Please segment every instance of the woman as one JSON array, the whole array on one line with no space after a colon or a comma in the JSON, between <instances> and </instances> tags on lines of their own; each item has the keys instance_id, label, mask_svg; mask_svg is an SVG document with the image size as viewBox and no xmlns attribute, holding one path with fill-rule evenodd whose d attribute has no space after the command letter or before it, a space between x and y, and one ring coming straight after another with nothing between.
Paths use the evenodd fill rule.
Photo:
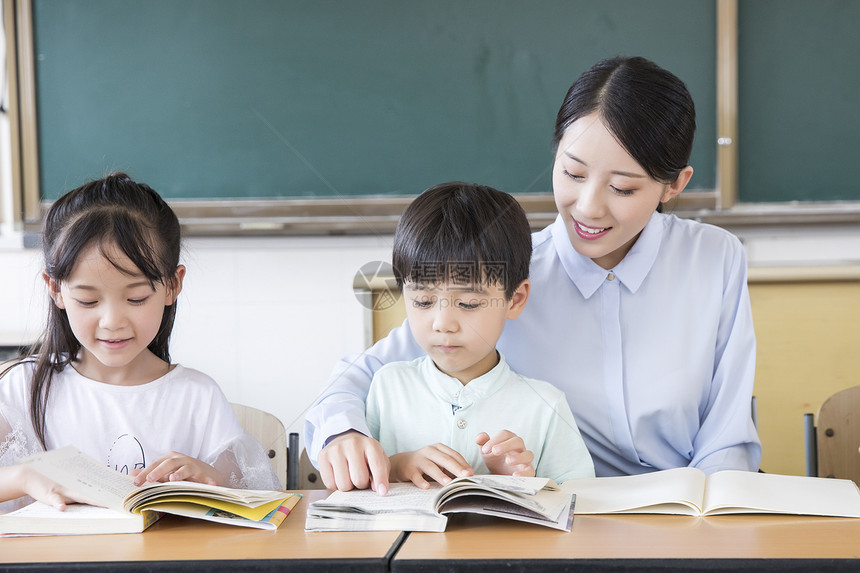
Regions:
<instances>
[{"instance_id":1,"label":"woman","mask_svg":"<svg viewBox=\"0 0 860 573\"><path fill-rule=\"evenodd\" d=\"M572 84L559 111L554 136L553 190L559 216L553 224L534 235L531 269L532 297L521 317L509 324L497 346L514 369L527 376L547 380L565 391L595 464L597 476L632 474L690 465L709 473L723 469L757 470L762 449L749 413L755 362L755 341L746 280L746 258L739 240L722 229L660 213L662 205L682 192L693 174L689 161L695 127L694 105L685 85L676 76L643 58L616 58L599 62ZM378 444L366 436L363 403L373 372L389 361L415 359L422 350L402 326L362 355L346 357L337 366L323 395L306 418L306 443L328 488L374 487L384 492L387 485L387 459Z\"/></svg>"}]
</instances>

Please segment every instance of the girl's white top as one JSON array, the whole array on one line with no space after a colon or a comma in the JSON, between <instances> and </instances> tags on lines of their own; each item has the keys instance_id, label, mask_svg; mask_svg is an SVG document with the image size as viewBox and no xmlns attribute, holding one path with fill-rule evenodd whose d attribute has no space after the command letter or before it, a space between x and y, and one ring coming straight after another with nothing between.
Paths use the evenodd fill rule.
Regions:
<instances>
[{"instance_id":1,"label":"girl's white top","mask_svg":"<svg viewBox=\"0 0 860 573\"><path fill-rule=\"evenodd\" d=\"M196 370L176 365L166 375L149 383L132 386L110 385L86 378L69 366L54 375L46 411L46 439L48 450L71 444L92 457L123 473L145 467L172 450L211 464L230 478L231 487L259 489L282 489L262 446L241 429L227 399L213 379ZM0 466L15 465L26 455L42 449L35 436L30 416L30 389L33 370L33 363L23 363L15 367L0 380ZM0 504L0 511L8 511L12 504Z\"/></svg>"}]
</instances>

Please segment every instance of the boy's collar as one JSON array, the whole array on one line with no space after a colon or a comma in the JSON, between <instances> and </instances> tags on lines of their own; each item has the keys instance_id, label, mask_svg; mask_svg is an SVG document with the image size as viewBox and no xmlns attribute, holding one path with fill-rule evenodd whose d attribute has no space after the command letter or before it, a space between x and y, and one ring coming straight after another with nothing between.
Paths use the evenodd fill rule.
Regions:
<instances>
[{"instance_id":1,"label":"boy's collar","mask_svg":"<svg viewBox=\"0 0 860 573\"><path fill-rule=\"evenodd\" d=\"M469 397L469 403L493 394L505 381L510 370L502 353L497 350L499 361L492 369L464 384L457 379L444 373L438 368L430 357L426 355L420 359L420 366L424 379L428 381L435 381L434 385L442 391L441 397L448 399L455 394Z\"/></svg>"}]
</instances>

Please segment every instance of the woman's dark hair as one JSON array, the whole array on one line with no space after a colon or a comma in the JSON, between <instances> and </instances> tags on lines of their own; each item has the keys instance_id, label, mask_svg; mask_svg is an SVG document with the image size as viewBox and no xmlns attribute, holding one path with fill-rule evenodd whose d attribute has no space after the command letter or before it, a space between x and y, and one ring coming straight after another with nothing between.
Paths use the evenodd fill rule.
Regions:
<instances>
[{"instance_id":1,"label":"woman's dark hair","mask_svg":"<svg viewBox=\"0 0 860 573\"><path fill-rule=\"evenodd\" d=\"M129 261L151 282L173 287L180 256L180 226L176 215L162 198L148 185L136 182L123 173L113 173L103 178L90 182L65 194L51 205L44 222L42 240L46 275L58 285L71 276L82 252L96 244L104 256L120 271L129 273ZM45 330L30 352L15 363L28 362L35 363L30 395L31 418L35 432L43 447L47 447L45 440L45 410L54 373L59 372L75 360L81 348L71 329L66 312L52 303L48 305L48 316ZM176 300L164 312L159 330L147 348L162 360L169 362L168 341L175 321L176 304ZM109 258L116 248L124 257L122 262Z\"/></svg>"},{"instance_id":2,"label":"woman's dark hair","mask_svg":"<svg viewBox=\"0 0 860 573\"><path fill-rule=\"evenodd\" d=\"M528 277L531 252L531 240L530 227L525 213L519 203L510 195L490 187L460 182L448 182L429 188L416 198L405 210L395 232L392 263L398 287L402 290L403 282L453 282L459 284L497 284L503 288L507 299L511 299L518 286Z\"/></svg>"},{"instance_id":3,"label":"woman's dark hair","mask_svg":"<svg viewBox=\"0 0 860 573\"><path fill-rule=\"evenodd\" d=\"M643 57L617 57L599 62L580 76L568 90L557 116L553 140L553 148L555 152L566 129L575 121L594 112L598 113L604 124L622 146L642 167L652 179L666 184L674 182L682 169L688 165L696 127L694 103L684 83L674 75Z\"/></svg>"}]
</instances>

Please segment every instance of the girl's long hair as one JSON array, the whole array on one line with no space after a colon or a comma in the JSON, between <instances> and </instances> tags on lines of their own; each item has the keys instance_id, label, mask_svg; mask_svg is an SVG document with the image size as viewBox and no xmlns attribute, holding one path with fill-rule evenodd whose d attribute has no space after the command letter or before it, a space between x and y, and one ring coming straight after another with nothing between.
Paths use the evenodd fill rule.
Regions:
<instances>
[{"instance_id":1,"label":"girl's long hair","mask_svg":"<svg viewBox=\"0 0 860 573\"><path fill-rule=\"evenodd\" d=\"M45 219L42 238L46 274L57 286L71 276L81 252L96 244L103 255L120 271L129 272L129 268L109 257L110 247L115 247L153 284L160 283L168 287L174 287L180 252L180 227L177 217L164 200L149 186L134 181L125 173L112 173L104 178L90 182L65 194L50 207ZM46 448L46 410L54 374L61 371L77 358L81 345L72 332L65 309L58 308L52 301L48 306L47 324L43 333L27 354L0 373L0 378L19 363L31 363L34 369L30 392L30 412L34 430L42 446ZM175 319L176 305L176 300L164 312L159 330L147 349L169 364L168 343Z\"/></svg>"}]
</instances>

